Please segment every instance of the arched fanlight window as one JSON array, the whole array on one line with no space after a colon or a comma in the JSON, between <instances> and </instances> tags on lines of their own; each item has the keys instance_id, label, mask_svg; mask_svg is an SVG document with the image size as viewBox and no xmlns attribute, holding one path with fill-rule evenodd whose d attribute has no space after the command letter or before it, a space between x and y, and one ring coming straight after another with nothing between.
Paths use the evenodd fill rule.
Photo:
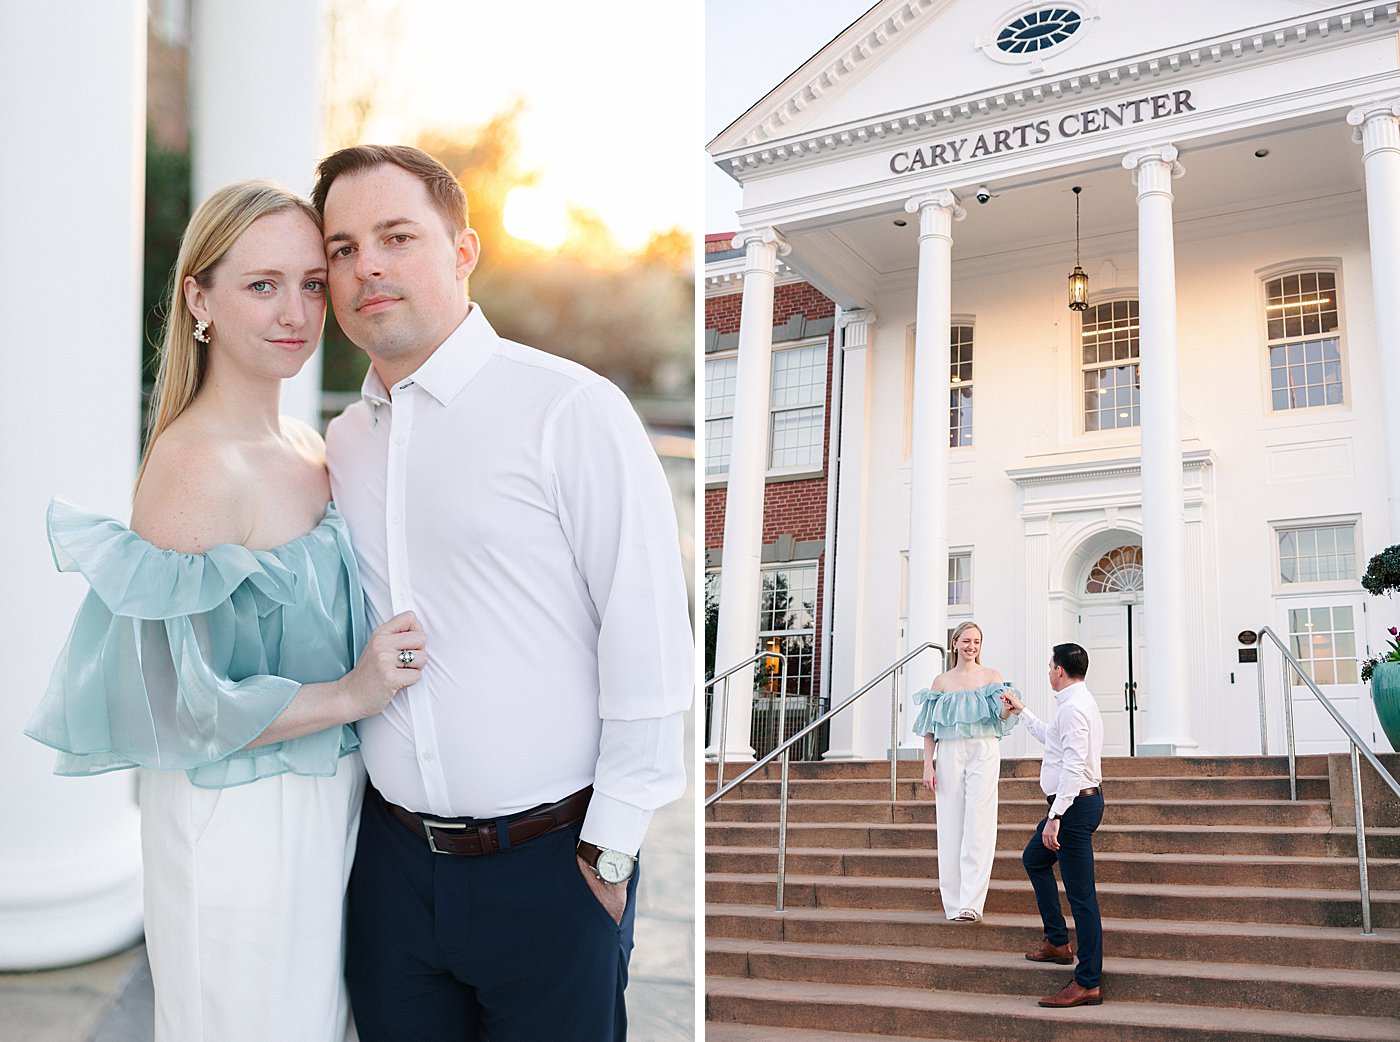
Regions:
<instances>
[{"instance_id":1,"label":"arched fanlight window","mask_svg":"<svg viewBox=\"0 0 1400 1042\"><path fill-rule=\"evenodd\" d=\"M1142 550L1141 546L1120 546L1103 555L1091 569L1085 587L1085 592L1091 594L1143 591Z\"/></svg>"}]
</instances>

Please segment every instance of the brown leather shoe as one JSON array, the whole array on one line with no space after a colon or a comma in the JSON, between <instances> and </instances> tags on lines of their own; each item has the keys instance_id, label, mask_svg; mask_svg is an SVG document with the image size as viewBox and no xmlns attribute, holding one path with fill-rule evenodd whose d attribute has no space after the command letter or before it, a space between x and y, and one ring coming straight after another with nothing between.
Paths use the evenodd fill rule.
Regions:
<instances>
[{"instance_id":1,"label":"brown leather shoe","mask_svg":"<svg viewBox=\"0 0 1400 1042\"><path fill-rule=\"evenodd\" d=\"M1100 986L1089 989L1084 988L1075 980L1071 980L1062 990L1053 995L1041 998L1037 1004L1042 1007L1066 1008L1082 1005L1099 1005L1103 1001Z\"/></svg>"},{"instance_id":2,"label":"brown leather shoe","mask_svg":"<svg viewBox=\"0 0 1400 1042\"><path fill-rule=\"evenodd\" d=\"M1025 954L1026 959L1035 962L1050 962L1067 965L1073 962L1073 950L1070 944L1058 945L1053 945L1047 940L1043 940L1036 949Z\"/></svg>"}]
</instances>

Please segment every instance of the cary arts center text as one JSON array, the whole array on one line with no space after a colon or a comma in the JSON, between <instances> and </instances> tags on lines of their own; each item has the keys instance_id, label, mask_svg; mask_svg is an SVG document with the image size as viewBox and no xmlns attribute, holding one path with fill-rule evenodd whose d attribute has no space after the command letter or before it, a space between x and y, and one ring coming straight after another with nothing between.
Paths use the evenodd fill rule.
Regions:
<instances>
[{"instance_id":1,"label":"cary arts center text","mask_svg":"<svg viewBox=\"0 0 1400 1042\"><path fill-rule=\"evenodd\" d=\"M1191 101L1191 91L1184 89L1122 102L1114 105L1072 112L1055 121L1044 119L986 132L974 137L963 137L894 153L889 164L891 172L897 175L951 164L1045 143L1053 139L1068 139L1119 127L1147 122L1197 110Z\"/></svg>"}]
</instances>

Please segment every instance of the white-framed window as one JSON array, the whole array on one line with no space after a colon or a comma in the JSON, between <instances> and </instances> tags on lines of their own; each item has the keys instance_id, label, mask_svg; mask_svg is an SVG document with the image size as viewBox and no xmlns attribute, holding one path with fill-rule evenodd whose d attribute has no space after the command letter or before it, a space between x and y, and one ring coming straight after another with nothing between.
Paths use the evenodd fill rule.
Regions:
<instances>
[{"instance_id":1,"label":"white-framed window","mask_svg":"<svg viewBox=\"0 0 1400 1042\"><path fill-rule=\"evenodd\" d=\"M1352 605L1339 604L1288 608L1289 638L1292 652L1318 685L1355 684L1359 682L1356 633L1356 613ZM1294 676L1293 681L1295 687L1302 682Z\"/></svg>"},{"instance_id":2,"label":"white-framed window","mask_svg":"<svg viewBox=\"0 0 1400 1042\"><path fill-rule=\"evenodd\" d=\"M1122 299L1092 305L1083 313L1080 327L1083 406L1083 429L1088 432L1140 426L1139 312L1137 299Z\"/></svg>"},{"instance_id":3,"label":"white-framed window","mask_svg":"<svg viewBox=\"0 0 1400 1042\"><path fill-rule=\"evenodd\" d=\"M734 402L737 383L737 354L726 357L707 359L705 365L705 431L706 477L718 477L728 473L732 443Z\"/></svg>"},{"instance_id":4,"label":"white-framed window","mask_svg":"<svg viewBox=\"0 0 1400 1042\"><path fill-rule=\"evenodd\" d=\"M826 404L827 338L823 338L772 351L768 436L768 469L770 473L810 472L821 469L823 458ZM730 469L739 356L732 353L705 361L705 423L706 479L723 481Z\"/></svg>"},{"instance_id":5,"label":"white-framed window","mask_svg":"<svg viewBox=\"0 0 1400 1042\"><path fill-rule=\"evenodd\" d=\"M774 471L815 470L822 466L825 424L827 341L823 340L773 351L770 403L770 437L769 468Z\"/></svg>"},{"instance_id":6,"label":"white-framed window","mask_svg":"<svg viewBox=\"0 0 1400 1042\"><path fill-rule=\"evenodd\" d=\"M1264 303L1271 402L1273 412L1340 404L1344 401L1336 271L1326 270L1297 271L1265 280Z\"/></svg>"},{"instance_id":7,"label":"white-framed window","mask_svg":"<svg viewBox=\"0 0 1400 1042\"><path fill-rule=\"evenodd\" d=\"M1358 579L1355 522L1280 526L1274 528L1277 550L1277 582L1282 585L1323 582L1354 581Z\"/></svg>"},{"instance_id":8,"label":"white-framed window","mask_svg":"<svg viewBox=\"0 0 1400 1042\"><path fill-rule=\"evenodd\" d=\"M955 325L951 327L950 344L950 424L949 441L950 447L968 446L972 444L973 432L973 327L969 325Z\"/></svg>"},{"instance_id":9,"label":"white-framed window","mask_svg":"<svg viewBox=\"0 0 1400 1042\"><path fill-rule=\"evenodd\" d=\"M972 551L956 551L949 554L948 563L948 596L947 603L949 607L968 606L972 605Z\"/></svg>"},{"instance_id":10,"label":"white-framed window","mask_svg":"<svg viewBox=\"0 0 1400 1042\"><path fill-rule=\"evenodd\" d=\"M816 562L765 566L761 572L761 595L759 619L759 639L762 650L782 653L786 659L786 685L782 681L782 659L766 660L755 701L753 739L757 755L763 755L785 737L795 733L811 719L816 705L815 667L818 567ZM814 759L820 752L812 736L798 747L798 759ZM786 691L786 703L780 696Z\"/></svg>"}]
</instances>

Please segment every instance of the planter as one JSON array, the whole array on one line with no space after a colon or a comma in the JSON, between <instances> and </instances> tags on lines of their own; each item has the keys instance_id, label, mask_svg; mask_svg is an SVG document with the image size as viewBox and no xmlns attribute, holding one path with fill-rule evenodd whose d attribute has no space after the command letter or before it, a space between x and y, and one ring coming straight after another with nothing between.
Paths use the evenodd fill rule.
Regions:
<instances>
[{"instance_id":1,"label":"planter","mask_svg":"<svg viewBox=\"0 0 1400 1042\"><path fill-rule=\"evenodd\" d=\"M1400 752L1400 662L1382 662L1375 666L1370 679L1371 693L1378 719L1392 749Z\"/></svg>"}]
</instances>

